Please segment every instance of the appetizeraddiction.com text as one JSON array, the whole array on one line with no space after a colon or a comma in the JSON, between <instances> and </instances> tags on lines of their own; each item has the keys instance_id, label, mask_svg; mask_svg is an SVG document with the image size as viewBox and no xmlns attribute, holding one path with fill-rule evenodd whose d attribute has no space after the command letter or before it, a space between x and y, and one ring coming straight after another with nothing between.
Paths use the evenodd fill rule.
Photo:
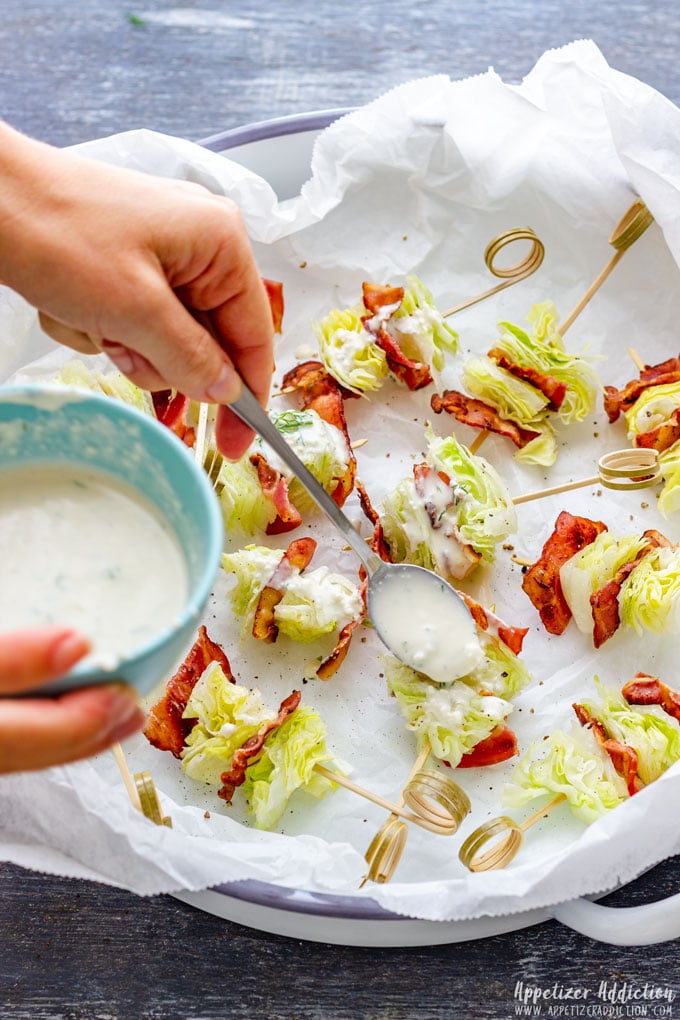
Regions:
<instances>
[{"instance_id":1,"label":"appetizeraddiction.com text","mask_svg":"<svg viewBox=\"0 0 680 1020\"><path fill-rule=\"evenodd\" d=\"M515 984L513 995L515 1017L570 1018L605 1018L609 1020L622 1020L626 1018L666 1018L673 1018L676 992L673 988L646 982L638 985L627 981L602 981L594 988L558 984L541 986L519 980Z\"/></svg>"}]
</instances>

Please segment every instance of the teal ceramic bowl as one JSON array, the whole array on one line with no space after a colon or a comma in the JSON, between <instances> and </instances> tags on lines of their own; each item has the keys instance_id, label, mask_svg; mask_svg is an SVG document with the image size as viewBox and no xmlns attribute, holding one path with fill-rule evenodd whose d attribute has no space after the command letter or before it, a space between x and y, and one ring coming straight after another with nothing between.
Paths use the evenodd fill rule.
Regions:
<instances>
[{"instance_id":1,"label":"teal ceramic bowl","mask_svg":"<svg viewBox=\"0 0 680 1020\"><path fill-rule=\"evenodd\" d=\"M40 688L40 693L54 693L116 679L132 685L144 695L171 674L193 642L219 568L224 538L223 523L217 499L204 470L197 465L189 449L167 428L149 416L113 398L66 387L0 386L0 473L19 468L67 465L103 474L137 492L153 507L173 532L183 556L188 582L186 604L170 625L128 657L120 659L112 670L84 661L67 674Z\"/></svg>"}]
</instances>

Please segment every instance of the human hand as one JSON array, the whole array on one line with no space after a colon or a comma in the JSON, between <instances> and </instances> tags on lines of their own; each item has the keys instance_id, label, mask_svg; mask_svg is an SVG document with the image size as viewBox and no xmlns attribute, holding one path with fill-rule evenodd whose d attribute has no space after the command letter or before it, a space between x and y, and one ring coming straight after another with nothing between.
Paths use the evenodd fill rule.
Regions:
<instances>
[{"instance_id":1,"label":"human hand","mask_svg":"<svg viewBox=\"0 0 680 1020\"><path fill-rule=\"evenodd\" d=\"M133 690L122 684L113 683L78 690L53 698L40 697L0 698L0 773L40 769L94 755L141 728L146 717L137 703ZM0 634L0 694L23 694L66 672L89 651L89 641L69 628L46 627L9 634Z\"/></svg>"},{"instance_id":2,"label":"human hand","mask_svg":"<svg viewBox=\"0 0 680 1020\"><path fill-rule=\"evenodd\" d=\"M267 402L273 367L273 333L271 309L241 217L234 203L191 183L161 178L100 163L28 139L0 123L0 229L4 239L0 255L0 278L39 310L42 328L54 339L86 355L105 351L117 367L139 386L152 390L174 387L196 400L226 405L238 395L241 375L263 405ZM227 457L239 458L252 439L252 431L222 405L215 429L218 446ZM204 328L192 313L209 318L211 330Z\"/></svg>"}]
</instances>

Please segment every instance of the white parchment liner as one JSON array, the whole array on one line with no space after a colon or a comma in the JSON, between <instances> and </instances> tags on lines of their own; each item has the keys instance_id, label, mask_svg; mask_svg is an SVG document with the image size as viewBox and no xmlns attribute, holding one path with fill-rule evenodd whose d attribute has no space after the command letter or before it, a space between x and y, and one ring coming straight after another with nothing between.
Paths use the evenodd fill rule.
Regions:
<instances>
[{"instance_id":1,"label":"white parchment liner","mask_svg":"<svg viewBox=\"0 0 680 1020\"><path fill-rule=\"evenodd\" d=\"M621 385L636 372L625 351L631 344L651 363L677 353L680 294L680 110L648 86L610 69L593 43L579 42L543 56L521 86L506 86L493 71L459 83L440 76L408 83L329 127L317 141L310 177L297 198L279 202L270 184L234 163L188 142L140 130L80 146L89 156L167 176L189 178L234 198L243 210L263 275L284 281L286 315L277 353L278 375L315 350L310 321L358 299L362 279L395 283L412 271L420 275L444 309L488 288L492 282L481 257L490 238L513 227L531 225L546 246L545 262L535 276L450 320L460 334L461 353L449 361L438 385L455 385L464 356L491 348L501 319L523 325L532 303L552 298L565 318L612 255L606 239L638 193L657 221L629 252L565 337L568 348L598 354L602 382ZM386 814L342 790L320 802L296 794L280 833L255 832L239 804L227 808L208 790L183 777L177 762L137 737L125 743L131 770L150 769L174 828L154 827L131 808L112 755L46 772L0 777L0 858L47 872L92 878L150 895L254 877L294 888L372 897L395 912L439 921L517 912L608 889L680 850L680 834L669 808L680 803L679 767L587 829L562 806L531 830L517 859L503 872L470 875L456 859L460 842L479 823L502 812L500 794L511 765L455 773L474 805L458 836L444 838L412 828L402 862L391 884L357 889L365 870L363 853ZM520 587L521 573L507 548L467 586L511 622L530 627L523 655L537 680L520 698L510 720L522 745L572 721L571 701L593 693L592 676L620 685L641 669L678 687L676 638L620 632L598 653L572 625L561 638L548 638ZM356 640L335 680L304 684L302 699L322 712L332 746L356 780L393 799L415 756L415 746L381 680L377 639ZM430 389L413 395L389 381L372 399L347 402L350 434L370 441L358 451L359 471L375 503L404 476L423 449L426 419L443 435L455 425L429 412ZM680 539L680 521L660 518L651 492L617 494L586 489L518 507L519 531L511 541L517 554L535 557L561 508L603 519L617 535L656 526L676 542ZM562 432L558 463L549 471L518 466L506 441L489 437L482 450L517 494L593 474L600 454L626 445L623 425L609 426L600 405L589 420ZM211 635L224 643L239 683L260 687L272 707L301 683L302 667L316 651L280 640L274 647L239 642L226 597L230 580L220 577L206 621ZM0 377L44 377L72 355L49 344L24 304L6 291L0 299ZM316 560L352 574L355 560L325 523L317 520L303 531L322 539ZM456 435L469 445L474 433L456 424Z\"/></svg>"}]
</instances>

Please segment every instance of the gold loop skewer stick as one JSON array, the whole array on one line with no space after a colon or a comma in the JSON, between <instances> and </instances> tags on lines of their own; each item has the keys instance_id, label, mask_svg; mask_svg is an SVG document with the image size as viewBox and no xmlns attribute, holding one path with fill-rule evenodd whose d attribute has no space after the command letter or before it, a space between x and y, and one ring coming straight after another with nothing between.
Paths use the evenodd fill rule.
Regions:
<instances>
[{"instance_id":1,"label":"gold loop skewer stick","mask_svg":"<svg viewBox=\"0 0 680 1020\"><path fill-rule=\"evenodd\" d=\"M492 288L466 301L443 312L443 317L448 317L493 295L534 273L542 263L545 251L543 244L530 226L507 231L497 236L488 244L484 254L485 264L492 274L504 281ZM500 267L494 264L497 255L508 245L517 241L531 241L531 247L525 258L508 267Z\"/></svg>"},{"instance_id":2,"label":"gold loop skewer stick","mask_svg":"<svg viewBox=\"0 0 680 1020\"><path fill-rule=\"evenodd\" d=\"M609 239L609 244L616 249L615 254L588 289L586 293L564 322L559 327L560 337L565 333L610 274L627 249L646 231L653 221L653 217L642 200L638 198L628 210L614 229ZM488 431L482 431L469 447L469 451L474 454L479 450L488 435Z\"/></svg>"},{"instance_id":3,"label":"gold loop skewer stick","mask_svg":"<svg viewBox=\"0 0 680 1020\"><path fill-rule=\"evenodd\" d=\"M437 819L431 820L427 813L420 814L406 810L398 804L390 801L355 783L340 773L329 769L324 766L318 764L312 769L332 782L333 782L389 811L391 815L397 816L430 831L441 832L441 825Z\"/></svg>"},{"instance_id":4,"label":"gold loop skewer stick","mask_svg":"<svg viewBox=\"0 0 680 1020\"><path fill-rule=\"evenodd\" d=\"M607 488L617 490L636 490L646 488L655 483L662 476L658 460L658 453L655 449L637 448L630 448L609 453L600 458L598 464L599 474L595 476L529 493L513 498L512 502L516 505L595 484L601 484Z\"/></svg>"},{"instance_id":5,"label":"gold loop skewer stick","mask_svg":"<svg viewBox=\"0 0 680 1020\"><path fill-rule=\"evenodd\" d=\"M438 835L453 835L469 812L471 805L466 793L453 781L432 770L427 770L423 767L431 751L430 741L425 741L399 798L399 804L406 803L421 821L421 826ZM407 835L407 827L398 821L396 813L392 813L371 842L365 855L369 868L362 885L367 881L384 883L390 879L399 862L405 846Z\"/></svg>"},{"instance_id":6,"label":"gold loop skewer stick","mask_svg":"<svg viewBox=\"0 0 680 1020\"><path fill-rule=\"evenodd\" d=\"M629 356L635 365L639 372L642 372L646 366L643 360L635 349L631 347L627 347L627 352Z\"/></svg>"},{"instance_id":7,"label":"gold loop skewer stick","mask_svg":"<svg viewBox=\"0 0 680 1020\"><path fill-rule=\"evenodd\" d=\"M134 779L129 769L123 749L120 743L115 743L111 749L113 753L130 800L134 808L141 812L142 808Z\"/></svg>"},{"instance_id":8,"label":"gold loop skewer stick","mask_svg":"<svg viewBox=\"0 0 680 1020\"><path fill-rule=\"evenodd\" d=\"M653 217L642 200L638 198L629 209L613 231L609 239L609 244L615 248L615 254L593 282L581 300L559 328L560 335L563 335L572 324L602 284L608 277L623 255L654 221Z\"/></svg>"},{"instance_id":9,"label":"gold loop skewer stick","mask_svg":"<svg viewBox=\"0 0 680 1020\"><path fill-rule=\"evenodd\" d=\"M142 812L146 817L156 824L172 828L172 819L168 816L164 816L155 785L149 771L139 773L135 773L134 778Z\"/></svg>"},{"instance_id":10,"label":"gold loop skewer stick","mask_svg":"<svg viewBox=\"0 0 680 1020\"><path fill-rule=\"evenodd\" d=\"M500 869L504 867L514 858L523 842L524 834L530 827L543 818L555 807L565 800L565 795L560 793L541 809L520 824L505 815L491 820L478 827L463 843L459 851L459 859L471 872L477 872ZM484 853L479 853L489 841L499 836L503 837Z\"/></svg>"}]
</instances>

